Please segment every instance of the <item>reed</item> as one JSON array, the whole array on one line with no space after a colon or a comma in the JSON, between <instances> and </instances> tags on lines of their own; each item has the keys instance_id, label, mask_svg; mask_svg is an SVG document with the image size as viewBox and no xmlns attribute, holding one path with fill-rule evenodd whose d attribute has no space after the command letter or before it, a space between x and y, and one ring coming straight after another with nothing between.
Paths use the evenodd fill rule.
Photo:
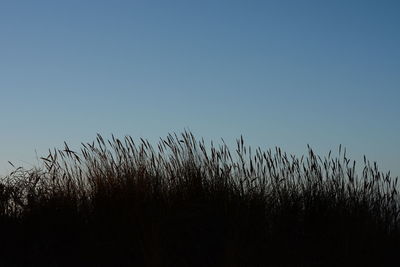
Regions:
<instances>
[{"instance_id":1,"label":"reed","mask_svg":"<svg viewBox=\"0 0 400 267\"><path fill-rule=\"evenodd\" d=\"M59 266L81 265L98 266L130 265L147 266L370 266L392 266L398 260L396 254L400 248L399 198L397 180L389 174L380 172L376 163L371 163L364 157L362 173L357 173L356 162L347 158L346 151L340 147L338 156L333 158L331 153L321 159L309 146L307 155L300 158L285 153L278 148L264 151L260 148L253 150L245 145L242 136L237 142L236 148L231 149L225 144L207 146L203 140L197 140L191 132L184 132L179 135L171 134L154 146L142 139L135 141L130 136L120 139L113 136L106 141L99 134L93 143L82 144L80 151L72 151L65 142L64 148L51 150L42 160L42 166L29 170L17 168L0 181L0 224L3 230L0 253L2 265Z\"/></svg>"}]
</instances>

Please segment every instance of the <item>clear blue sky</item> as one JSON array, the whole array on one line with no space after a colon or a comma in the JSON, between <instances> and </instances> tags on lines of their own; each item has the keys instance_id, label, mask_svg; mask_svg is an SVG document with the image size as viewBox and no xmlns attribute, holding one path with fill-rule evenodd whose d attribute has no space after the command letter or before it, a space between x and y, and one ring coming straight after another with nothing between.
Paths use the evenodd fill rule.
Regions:
<instances>
[{"instance_id":1,"label":"clear blue sky","mask_svg":"<svg viewBox=\"0 0 400 267\"><path fill-rule=\"evenodd\" d=\"M41 157L48 148L61 147L64 140L76 147L81 142L91 141L97 132L108 136L112 133L121 136L128 134L153 140L170 132L190 129L199 137L216 140L222 137L230 144L242 133L249 144L265 148L277 145L290 153L303 154L308 143L323 154L341 144L347 147L351 157L359 160L363 154L379 163L383 170L391 170L396 176L400 173L400 1L233 1L82 1L12 1L2 0L0 7L0 174L10 169L7 165L8 159L18 165L36 164L35 149Z\"/></svg>"}]
</instances>

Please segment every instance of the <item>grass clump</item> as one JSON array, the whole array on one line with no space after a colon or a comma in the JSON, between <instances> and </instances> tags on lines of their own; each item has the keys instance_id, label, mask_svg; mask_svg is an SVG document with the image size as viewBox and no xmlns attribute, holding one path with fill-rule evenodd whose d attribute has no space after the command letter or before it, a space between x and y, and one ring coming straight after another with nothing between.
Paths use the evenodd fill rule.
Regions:
<instances>
[{"instance_id":1,"label":"grass clump","mask_svg":"<svg viewBox=\"0 0 400 267\"><path fill-rule=\"evenodd\" d=\"M237 141L237 146L232 154L225 144L207 148L203 140L198 142L190 131L180 135L172 134L161 140L155 148L146 140L134 141L129 135L121 140L114 137L105 141L99 134L94 142L82 145L80 152L72 151L66 143L64 149L50 151L48 156L42 158L43 167L27 170L20 168L3 178L0 184L0 225L3 233L0 248L1 264L8 266L69 266L73 265L92 266L362 266L392 266L398 260L396 253L400 248L399 200L397 179L379 171L377 165L364 159L364 170L357 175L355 162L346 157L346 152L339 148L339 156L321 158L308 147L308 156L300 158L284 153L279 149L263 151L259 148L254 151L244 145L243 138Z\"/></svg>"}]
</instances>

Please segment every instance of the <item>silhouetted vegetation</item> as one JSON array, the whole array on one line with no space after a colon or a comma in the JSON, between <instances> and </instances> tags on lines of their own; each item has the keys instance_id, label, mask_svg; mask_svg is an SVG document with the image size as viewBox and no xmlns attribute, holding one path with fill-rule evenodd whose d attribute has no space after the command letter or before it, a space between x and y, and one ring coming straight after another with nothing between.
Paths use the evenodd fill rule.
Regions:
<instances>
[{"instance_id":1,"label":"silhouetted vegetation","mask_svg":"<svg viewBox=\"0 0 400 267\"><path fill-rule=\"evenodd\" d=\"M364 170L357 175L355 162L348 159L345 151L340 148L338 157L333 158L330 153L324 158L318 157L309 147L308 156L299 158L284 153L279 149L263 151L259 148L253 151L239 139L234 153L224 144L207 148L203 141L197 141L191 133L186 132L180 135L170 135L154 148L146 139L135 143L131 136L120 140L113 137L107 142L99 135L94 143L83 144L80 152L71 151L66 143L64 149L51 151L43 160L43 167L29 170L19 168L2 179L0 186L0 225L1 229L0 266L257 266L392 266L397 262L400 249L399 198L396 179L379 171L377 166L364 159Z\"/></svg>"}]
</instances>

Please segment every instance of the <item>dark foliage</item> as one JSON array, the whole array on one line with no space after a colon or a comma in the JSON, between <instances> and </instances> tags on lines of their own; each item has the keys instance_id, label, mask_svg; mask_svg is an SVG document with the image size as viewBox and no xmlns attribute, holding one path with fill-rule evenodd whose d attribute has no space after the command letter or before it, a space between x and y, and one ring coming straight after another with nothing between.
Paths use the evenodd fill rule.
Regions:
<instances>
[{"instance_id":1,"label":"dark foliage","mask_svg":"<svg viewBox=\"0 0 400 267\"><path fill-rule=\"evenodd\" d=\"M137 144L130 137L105 141L100 135L92 144L83 144L80 153L71 151L65 143L65 149L52 151L43 159L43 167L31 170L18 169L3 179L0 185L0 265L5 266L392 266L398 264L397 252L400 251L399 196L397 192L397 179L380 172L375 164L370 164L365 158L363 171L358 176L355 162L351 162L340 147L338 158L331 158L331 154L322 159L309 148L307 157L298 158L285 154L278 148L264 152L259 148L252 153L251 148L244 146L242 138L238 140L235 155L224 145L206 148L203 141L196 141L191 133L185 132L179 136L171 135L160 141L156 151L145 139Z\"/></svg>"}]
</instances>

